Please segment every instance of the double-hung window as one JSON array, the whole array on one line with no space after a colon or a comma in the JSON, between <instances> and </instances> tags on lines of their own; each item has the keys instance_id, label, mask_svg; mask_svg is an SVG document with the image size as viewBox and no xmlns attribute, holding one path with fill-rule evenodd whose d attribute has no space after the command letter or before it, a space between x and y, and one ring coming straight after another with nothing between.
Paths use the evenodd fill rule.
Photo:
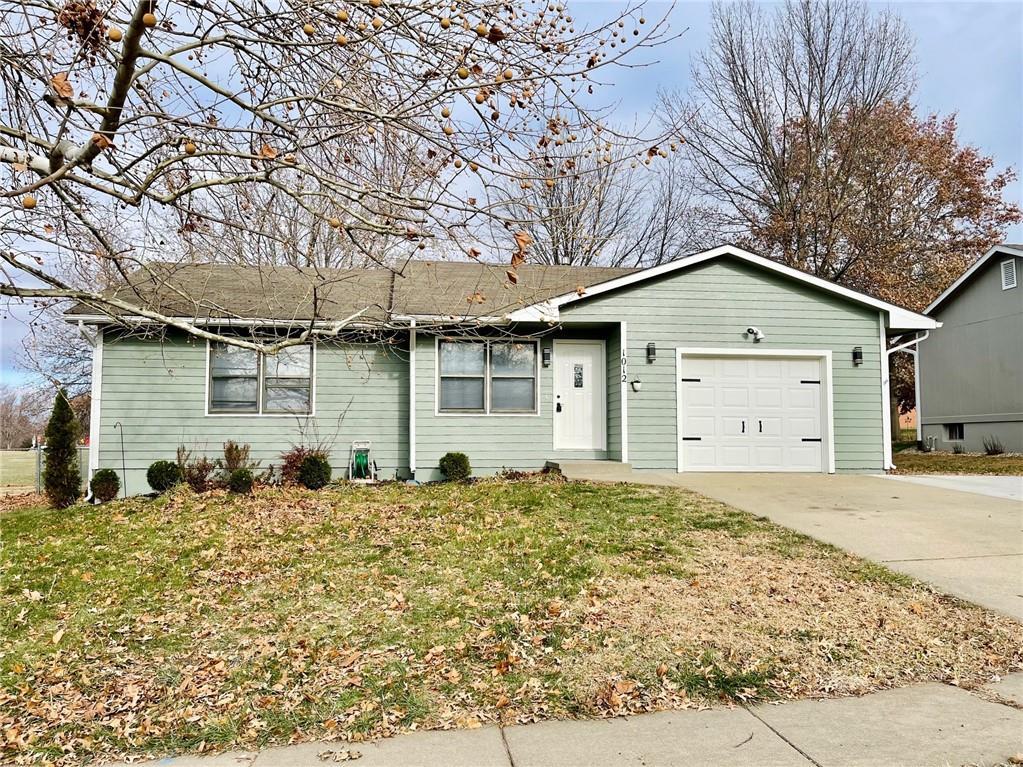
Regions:
<instances>
[{"instance_id":1,"label":"double-hung window","mask_svg":"<svg viewBox=\"0 0 1023 767\"><path fill-rule=\"evenodd\" d=\"M210 374L208 412L216 414L310 414L312 410L312 348L308 345L289 347L280 351L275 355L268 355L222 343L211 343L210 348Z\"/></svg>"},{"instance_id":2,"label":"double-hung window","mask_svg":"<svg viewBox=\"0 0 1023 767\"><path fill-rule=\"evenodd\" d=\"M537 343L533 341L446 341L439 341L439 387L438 410L443 413L522 414L536 414Z\"/></svg>"}]
</instances>

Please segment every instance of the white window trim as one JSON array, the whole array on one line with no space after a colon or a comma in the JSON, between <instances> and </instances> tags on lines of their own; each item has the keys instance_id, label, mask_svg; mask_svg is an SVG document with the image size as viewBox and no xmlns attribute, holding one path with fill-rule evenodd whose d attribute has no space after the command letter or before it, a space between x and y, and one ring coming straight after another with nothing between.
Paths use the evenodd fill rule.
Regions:
<instances>
[{"instance_id":1,"label":"white window trim","mask_svg":"<svg viewBox=\"0 0 1023 767\"><path fill-rule=\"evenodd\" d=\"M540 378L541 374L541 346L539 338L489 338L474 336L435 336L434 341L434 413L435 417L474 418L537 418L542 414ZM516 412L490 412L491 392L489 366L489 348L486 354L484 373L484 411L445 411L440 408L441 379L440 370L440 345L441 341L483 343L488 345L492 343L529 343L534 345L534 399L535 407L534 411ZM451 377L478 378L479 376L444 376Z\"/></svg>"},{"instance_id":2,"label":"white window trim","mask_svg":"<svg viewBox=\"0 0 1023 767\"><path fill-rule=\"evenodd\" d=\"M210 412L210 377L212 342L207 339L206 346L205 378L204 393L204 416L214 418L226 417L231 418L303 418L316 417L316 388L317 346L316 342L309 341L310 351L310 411L306 413L263 413L263 381L264 377L262 353L257 352L257 412Z\"/></svg>"},{"instance_id":3,"label":"white window trim","mask_svg":"<svg viewBox=\"0 0 1023 767\"><path fill-rule=\"evenodd\" d=\"M1016 288L1018 284L1018 272L1014 258L1010 258L1000 262L1000 273L1002 290L1007 290ZM1007 281L1006 276L1007 272L1006 267L1008 265L1012 265L1012 280L1011 284Z\"/></svg>"},{"instance_id":4,"label":"white window trim","mask_svg":"<svg viewBox=\"0 0 1023 767\"><path fill-rule=\"evenodd\" d=\"M835 474L835 461L832 356L832 350L778 349L759 349L726 347L678 347L676 351L675 380L676 406L676 429L677 469L678 473L684 473L682 442L682 406L680 394L680 384L682 360L684 356L721 356L818 359L822 362L822 411L825 456L822 465L822 473Z\"/></svg>"}]
</instances>

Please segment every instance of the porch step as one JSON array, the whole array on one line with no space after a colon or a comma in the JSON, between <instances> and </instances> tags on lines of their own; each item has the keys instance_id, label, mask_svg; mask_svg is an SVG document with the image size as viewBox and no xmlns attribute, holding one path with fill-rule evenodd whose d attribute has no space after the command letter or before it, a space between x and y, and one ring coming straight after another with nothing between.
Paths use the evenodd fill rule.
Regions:
<instances>
[{"instance_id":1,"label":"porch step","mask_svg":"<svg viewBox=\"0 0 1023 767\"><path fill-rule=\"evenodd\" d=\"M574 460L552 459L545 463L546 468L559 470L567 479L613 482L629 481L632 477L632 468L630 463L607 460Z\"/></svg>"}]
</instances>

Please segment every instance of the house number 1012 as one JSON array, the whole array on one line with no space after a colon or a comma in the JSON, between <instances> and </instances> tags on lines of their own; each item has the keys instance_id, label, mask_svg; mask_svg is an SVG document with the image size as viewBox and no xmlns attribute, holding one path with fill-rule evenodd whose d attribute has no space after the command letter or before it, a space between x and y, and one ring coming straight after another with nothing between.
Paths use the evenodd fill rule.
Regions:
<instances>
[{"instance_id":1,"label":"house number 1012","mask_svg":"<svg viewBox=\"0 0 1023 767\"><path fill-rule=\"evenodd\" d=\"M627 357L625 353L622 353L621 358L621 382L626 384L627 380Z\"/></svg>"}]
</instances>

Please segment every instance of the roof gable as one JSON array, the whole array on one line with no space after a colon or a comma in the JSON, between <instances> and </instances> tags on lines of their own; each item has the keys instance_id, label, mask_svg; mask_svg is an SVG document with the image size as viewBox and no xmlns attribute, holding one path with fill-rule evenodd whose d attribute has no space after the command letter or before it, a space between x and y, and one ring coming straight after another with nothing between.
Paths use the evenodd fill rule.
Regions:
<instances>
[{"instance_id":1,"label":"roof gable","mask_svg":"<svg viewBox=\"0 0 1023 767\"><path fill-rule=\"evenodd\" d=\"M560 307L614 290L619 290L644 281L681 271L699 264L723 257L736 258L764 269L842 297L850 301L871 307L888 315L888 328L898 330L930 329L939 326L936 321L893 304L795 269L737 247L726 245L684 257L680 259L611 279L588 287L583 291L568 292L511 314L510 319L518 321L535 320L557 320Z\"/></svg>"},{"instance_id":2,"label":"roof gable","mask_svg":"<svg viewBox=\"0 0 1023 767\"><path fill-rule=\"evenodd\" d=\"M1011 244L1007 243L993 247L976 261L955 281L924 310L923 314L930 315L943 305L956 296L963 287L974 279L975 275L979 273L990 260L998 255L1023 257L1023 244Z\"/></svg>"}]
</instances>

